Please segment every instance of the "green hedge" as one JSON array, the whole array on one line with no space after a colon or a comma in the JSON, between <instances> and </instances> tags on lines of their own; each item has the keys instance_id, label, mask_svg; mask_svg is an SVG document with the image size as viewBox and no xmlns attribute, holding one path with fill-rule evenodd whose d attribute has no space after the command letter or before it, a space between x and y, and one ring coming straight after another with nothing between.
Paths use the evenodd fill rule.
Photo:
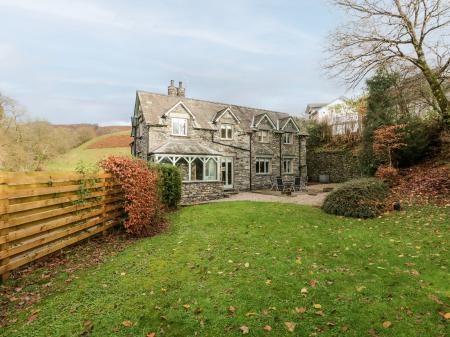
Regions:
<instances>
[{"instance_id":1,"label":"green hedge","mask_svg":"<svg viewBox=\"0 0 450 337\"><path fill-rule=\"evenodd\" d=\"M363 179L352 180L347 182L330 193L326 198L322 207L324 211L331 214L360 218L370 218L375 217L381 214L385 207L385 200L389 192L389 186L380 180L373 178L365 178Z\"/></svg>"},{"instance_id":2,"label":"green hedge","mask_svg":"<svg viewBox=\"0 0 450 337\"><path fill-rule=\"evenodd\" d=\"M182 179L179 171L177 167L169 164L149 164L150 168L156 168L158 172L158 181L159 193L162 203L171 208L176 208L181 198Z\"/></svg>"}]
</instances>

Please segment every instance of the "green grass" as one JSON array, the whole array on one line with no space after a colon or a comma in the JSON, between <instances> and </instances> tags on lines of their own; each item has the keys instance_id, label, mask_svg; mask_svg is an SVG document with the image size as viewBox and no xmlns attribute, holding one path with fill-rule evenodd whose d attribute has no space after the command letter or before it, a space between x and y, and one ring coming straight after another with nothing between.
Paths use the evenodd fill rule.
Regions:
<instances>
[{"instance_id":1,"label":"green grass","mask_svg":"<svg viewBox=\"0 0 450 337\"><path fill-rule=\"evenodd\" d=\"M243 334L238 327L249 326L249 336L371 336L444 336L449 330L438 312L446 310L443 302L449 302L449 242L450 208L429 207L391 214L380 218L362 221L328 215L315 208L288 204L235 202L203 205L185 208L171 215L171 226L167 232L159 236L140 240L103 264L78 273L78 278L61 291L42 301L33 309L38 310L38 319L27 323L31 311L21 314L16 323L0 332L0 336L143 336L154 331L159 336L236 336ZM85 320L93 321L92 334L83 334ZM286 332L285 322L297 323L294 333ZM305 307L307 312L300 314L295 312L296 307ZM265 324L273 327L271 332L262 331ZM393 325L387 329L381 325L389 320ZM133 322L130 328L121 323L126 320ZM230 306L237 308L233 315L228 312ZM309 284L312 279L318 282L314 287ZM321 309L314 309L313 304L321 304ZM308 289L306 294L301 293L302 288Z\"/></svg>"},{"instance_id":2,"label":"green grass","mask_svg":"<svg viewBox=\"0 0 450 337\"><path fill-rule=\"evenodd\" d=\"M87 164L95 164L100 160L110 155L131 156L130 147L110 148L88 149L87 147L91 144L96 142L101 139L114 135L120 135L124 134L129 135L129 131L124 131L122 132L112 133L93 138L93 139L66 153L53 159L44 165L44 169L48 171L74 171L78 163L82 161Z\"/></svg>"}]
</instances>

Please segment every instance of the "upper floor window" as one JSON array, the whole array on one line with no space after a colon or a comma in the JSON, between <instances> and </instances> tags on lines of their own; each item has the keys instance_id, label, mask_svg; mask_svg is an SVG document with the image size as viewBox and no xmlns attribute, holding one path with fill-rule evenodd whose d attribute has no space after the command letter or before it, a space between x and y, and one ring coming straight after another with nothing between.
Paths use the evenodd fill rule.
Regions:
<instances>
[{"instance_id":1,"label":"upper floor window","mask_svg":"<svg viewBox=\"0 0 450 337\"><path fill-rule=\"evenodd\" d=\"M224 139L232 139L233 137L233 125L229 124L222 124L220 129L221 131L221 138Z\"/></svg>"},{"instance_id":2,"label":"upper floor window","mask_svg":"<svg viewBox=\"0 0 450 337\"><path fill-rule=\"evenodd\" d=\"M292 144L293 142L293 137L292 133L284 133L283 136L283 143L286 144Z\"/></svg>"},{"instance_id":3,"label":"upper floor window","mask_svg":"<svg viewBox=\"0 0 450 337\"><path fill-rule=\"evenodd\" d=\"M269 138L269 131L263 130L259 131L258 130L257 137L258 141L263 143L267 143L269 141L268 136Z\"/></svg>"},{"instance_id":4,"label":"upper floor window","mask_svg":"<svg viewBox=\"0 0 450 337\"><path fill-rule=\"evenodd\" d=\"M172 135L182 136L186 136L187 134L187 119L181 118L172 118Z\"/></svg>"}]
</instances>

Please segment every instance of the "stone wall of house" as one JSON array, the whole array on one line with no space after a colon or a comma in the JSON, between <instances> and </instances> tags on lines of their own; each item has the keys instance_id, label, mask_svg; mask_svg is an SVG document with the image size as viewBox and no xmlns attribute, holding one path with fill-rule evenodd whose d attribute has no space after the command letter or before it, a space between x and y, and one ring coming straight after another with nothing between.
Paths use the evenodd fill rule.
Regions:
<instances>
[{"instance_id":1,"label":"stone wall of house","mask_svg":"<svg viewBox=\"0 0 450 337\"><path fill-rule=\"evenodd\" d=\"M171 112L188 120L187 136L171 136L171 126L170 117L161 120L159 125L145 126L144 137L136 140L138 149L142 149L142 159L147 149L151 151L172 140L185 140L198 143L220 153L224 156L233 158L234 175L233 180L235 191L250 190L250 169L251 173L252 189L258 189L266 187L270 187L273 177L280 175L280 141L281 133L273 132L271 125L262 123L258 128L269 130L268 143L259 143L255 132L250 136L239 123L229 116L225 116L214 126L219 130L214 132L207 130L194 128L195 122L181 106ZM292 166L293 170L291 174L281 174L286 181L293 180L296 175L306 175L306 137L293 136L293 144L281 144L281 158L289 158L293 161ZM256 166L255 162L257 157L265 157L271 160L271 169L269 174L256 174ZM229 140L220 138L220 123L233 124L233 137ZM252 154L250 159L250 140L252 144ZM188 194L196 188L187 188Z\"/></svg>"},{"instance_id":2,"label":"stone wall of house","mask_svg":"<svg viewBox=\"0 0 450 337\"><path fill-rule=\"evenodd\" d=\"M185 205L208 201L223 198L224 196L223 186L222 182L183 182L182 187L182 194L180 202L181 205Z\"/></svg>"},{"instance_id":3,"label":"stone wall of house","mask_svg":"<svg viewBox=\"0 0 450 337\"><path fill-rule=\"evenodd\" d=\"M351 179L360 178L362 175L359 164L358 157L349 151L319 151L321 152L308 151L308 177L310 181L319 181L319 175L329 175L330 182L343 182Z\"/></svg>"}]
</instances>

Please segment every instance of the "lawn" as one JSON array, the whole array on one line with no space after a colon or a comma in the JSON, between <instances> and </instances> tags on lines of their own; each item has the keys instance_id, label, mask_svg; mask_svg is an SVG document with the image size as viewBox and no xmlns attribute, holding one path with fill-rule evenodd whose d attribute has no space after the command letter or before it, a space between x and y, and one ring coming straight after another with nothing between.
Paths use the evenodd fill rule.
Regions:
<instances>
[{"instance_id":1,"label":"lawn","mask_svg":"<svg viewBox=\"0 0 450 337\"><path fill-rule=\"evenodd\" d=\"M286 204L241 202L229 202L187 207L171 215L171 225L167 232L159 236L140 240L100 265L77 272L75 280L62 290L46 298L29 311L19 315L17 322L0 332L2 336L151 336L153 331L158 336L239 336L248 331L248 336L437 336L448 334L448 324L438 312L449 312L449 246L450 208L425 207L394 213L377 219L360 221L327 215L317 208ZM49 283L48 279L37 282Z\"/></svg>"},{"instance_id":2,"label":"lawn","mask_svg":"<svg viewBox=\"0 0 450 337\"><path fill-rule=\"evenodd\" d=\"M129 135L130 131L122 131L93 138L93 139L66 153L53 159L45 164L45 170L52 171L74 171L78 163L81 161L87 164L95 164L100 160L110 155L131 156L131 151L129 146L125 147L114 147L92 148L87 148L92 144L94 144L100 141L104 141L108 138L113 137Z\"/></svg>"}]
</instances>

